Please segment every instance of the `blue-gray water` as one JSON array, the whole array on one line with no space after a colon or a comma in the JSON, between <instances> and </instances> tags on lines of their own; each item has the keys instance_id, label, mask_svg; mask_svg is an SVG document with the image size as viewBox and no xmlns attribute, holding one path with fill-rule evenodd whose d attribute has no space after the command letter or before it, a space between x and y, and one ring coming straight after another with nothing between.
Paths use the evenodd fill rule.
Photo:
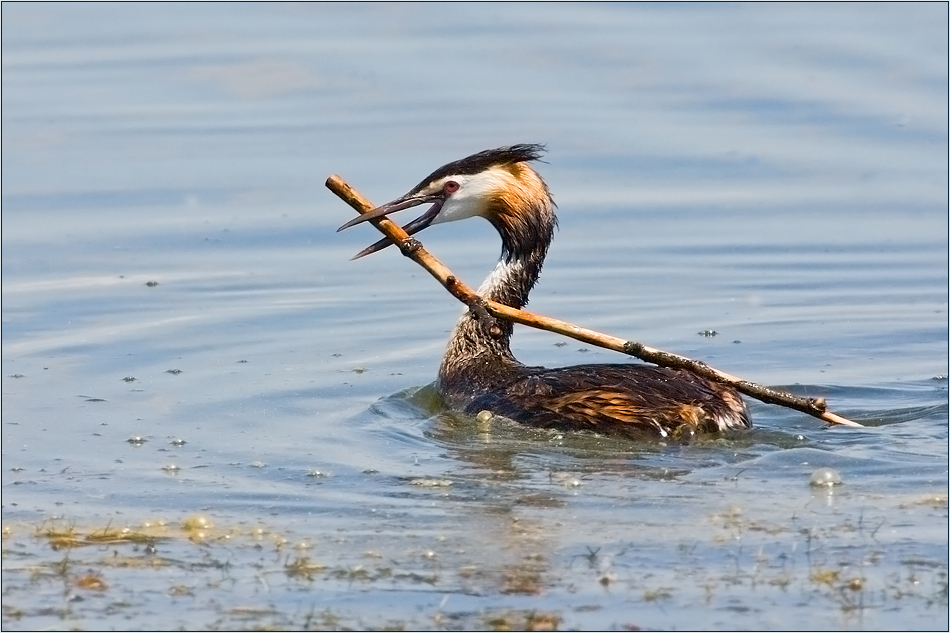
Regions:
<instances>
[{"instance_id":1,"label":"blue-gray water","mask_svg":"<svg viewBox=\"0 0 950 633\"><path fill-rule=\"evenodd\" d=\"M33 4L2 4L2 289L3 629L64 628L398 627L415 628L947 628L948 298L948 10L946 4L673 5ZM741 377L827 399L833 410L868 424L867 430L827 429L808 416L751 401L757 429L742 437L671 446L494 427L434 411L429 385L460 306L422 270L392 251L352 263L348 257L378 237L370 226L334 233L353 213L322 187L328 174L339 173L377 204L400 195L440 164L482 149L518 142L547 143L547 163L539 166L559 205L560 229L530 308L544 314L697 358ZM499 245L488 224L471 221L423 232L425 246L473 286L491 267ZM550 365L621 360L614 354L519 327L513 347L526 363ZM157 537L150 546L117 542L64 550L49 534L69 530L80 536L124 528ZM809 476L820 467L835 468L845 483L830 490L809 487ZM199 515L215 525L202 535L193 528Z\"/></svg>"}]
</instances>

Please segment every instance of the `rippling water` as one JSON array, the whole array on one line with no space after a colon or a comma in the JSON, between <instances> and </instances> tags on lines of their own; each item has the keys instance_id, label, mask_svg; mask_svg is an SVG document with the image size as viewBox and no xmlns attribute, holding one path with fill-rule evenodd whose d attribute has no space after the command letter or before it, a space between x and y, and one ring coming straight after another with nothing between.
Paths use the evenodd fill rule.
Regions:
<instances>
[{"instance_id":1,"label":"rippling water","mask_svg":"<svg viewBox=\"0 0 950 633\"><path fill-rule=\"evenodd\" d=\"M3 628L282 628L947 628L948 264L947 5L596 5L4 4L2 88ZM530 307L535 311L700 359L748 379L827 399L833 410L868 424L868 430L829 429L801 414L750 401L757 428L742 436L668 445L477 424L439 409L431 387L446 336L462 308L423 272L393 251L350 263L349 256L377 237L369 227L334 233L353 213L323 188L325 176L337 172L377 203L399 196L437 166L475 151L514 142L548 143L543 173L559 204L560 230ZM499 246L489 226L472 221L425 231L425 246L473 286L490 268ZM608 352L519 327L514 348L523 361L551 366L619 360ZM844 483L829 490L808 486L819 467L835 468Z\"/></svg>"}]
</instances>

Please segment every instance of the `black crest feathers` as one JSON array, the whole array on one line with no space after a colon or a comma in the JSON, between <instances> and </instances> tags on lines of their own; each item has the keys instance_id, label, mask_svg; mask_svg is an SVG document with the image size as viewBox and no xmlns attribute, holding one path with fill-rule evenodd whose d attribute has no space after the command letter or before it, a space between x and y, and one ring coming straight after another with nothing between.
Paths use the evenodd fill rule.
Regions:
<instances>
[{"instance_id":1,"label":"black crest feathers","mask_svg":"<svg viewBox=\"0 0 950 633\"><path fill-rule=\"evenodd\" d=\"M427 185L432 182L450 175L470 175L480 173L494 166L537 160L541 157L546 150L545 146L540 144L516 144L482 151L464 158L446 164L436 170L417 185L406 195L411 195L421 190Z\"/></svg>"}]
</instances>

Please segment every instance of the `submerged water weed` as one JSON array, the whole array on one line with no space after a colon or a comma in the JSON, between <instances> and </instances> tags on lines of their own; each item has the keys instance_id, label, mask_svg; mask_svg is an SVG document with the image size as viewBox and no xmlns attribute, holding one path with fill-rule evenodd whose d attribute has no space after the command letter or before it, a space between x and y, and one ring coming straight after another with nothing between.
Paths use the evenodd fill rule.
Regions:
<instances>
[{"instance_id":1,"label":"submerged water weed","mask_svg":"<svg viewBox=\"0 0 950 633\"><path fill-rule=\"evenodd\" d=\"M533 611L521 611L513 610L502 612L492 613L484 616L483 620L488 629L495 631L511 631L515 630L534 631L552 631L557 630L563 618L558 614L553 612Z\"/></svg>"},{"instance_id":2,"label":"submerged water weed","mask_svg":"<svg viewBox=\"0 0 950 633\"><path fill-rule=\"evenodd\" d=\"M812 608L839 614L838 626L902 602L915 609L941 609L947 602L947 561L902 539L888 506L842 513L805 489L804 506L787 514L734 504L710 513L696 525L661 522L659 531L650 525L609 525L593 519L581 531L549 519L562 516L566 503L519 503L531 495L522 490L517 499L496 493L483 515L496 527L485 543L470 541L470 533L430 532L420 529L377 532L379 522L350 526L341 532L275 533L264 527L201 514L125 527L79 525L50 520L39 526L4 525L4 622L19 621L61 628L104 616L111 603L144 612L170 608L185 599L209 619L202 626L225 628L379 628L397 625L407 628L560 628L616 598L634 604L646 623L685 604L701 605L713 615L766 605L781 610L805 596ZM430 591L449 600L369 621L352 601L372 588L386 596L391 591ZM451 597L487 596L493 600L538 600L538 610L453 611ZM941 493L915 496L893 504L936 517L945 514L946 496ZM550 547L552 533L566 530L578 540L575 548ZM571 495L558 482L544 481L545 494ZM321 588L301 607L298 590L309 585ZM362 530L374 538L372 550L366 550ZM656 481L655 485L682 488L683 483ZM834 498L837 504L849 503L848 496ZM320 599L334 600L331 612Z\"/></svg>"},{"instance_id":3,"label":"submerged water weed","mask_svg":"<svg viewBox=\"0 0 950 633\"><path fill-rule=\"evenodd\" d=\"M395 571L389 566L339 565L333 567L313 561L308 555L299 555L281 564L271 557L272 563L262 565L259 556L270 552L279 556L287 542L295 540L298 550L314 547L308 539L292 539L271 533L260 527L245 528L235 524L216 527L209 517L195 515L179 521L154 521L134 528L86 527L49 521L38 527L6 525L2 528L5 540L4 557L5 622L27 618L32 621L69 622L96 616L100 609L112 609L120 603L140 609L156 601L159 594L171 600L186 598L208 602L207 612L221 611L221 622L243 622L241 628L298 628L300 624L277 609L243 605L227 606L235 581L249 574L268 586L268 578L282 570L288 580L312 582L320 578L367 583L393 579L400 582L437 584L439 575ZM92 594L111 594L109 604L69 596L76 590ZM313 624L329 625L334 619L326 612L308 619ZM50 559L43 551L65 552L62 557ZM49 607L58 600L66 600L63 609ZM150 569L162 572L153 576L140 575ZM105 579L110 569L114 580ZM68 591L63 599L64 582Z\"/></svg>"},{"instance_id":4,"label":"submerged water weed","mask_svg":"<svg viewBox=\"0 0 950 633\"><path fill-rule=\"evenodd\" d=\"M896 600L916 598L928 605L946 604L946 561L937 558L921 560L887 560L893 553L879 537L879 531L888 521L888 515L873 516L861 514L857 523L848 518L838 519L833 514L828 521L809 517L809 527L799 526L803 519L793 516L783 522L774 517L750 519L744 517L742 509L733 507L710 518L723 531L712 538L714 546L727 548L735 562L734 573L722 577L727 583L755 588L764 585L775 586L785 591L794 586L813 596L821 596L836 605L846 620L869 608L878 608ZM718 587L713 582L707 593L707 601L713 601ZM920 582L922 574L928 578L927 585ZM901 572L893 573L895 565Z\"/></svg>"},{"instance_id":5,"label":"submerged water weed","mask_svg":"<svg viewBox=\"0 0 950 633\"><path fill-rule=\"evenodd\" d=\"M327 569L326 565L313 562L306 556L302 556L286 564L285 568L287 576L293 578L299 578L312 581L316 575L322 573Z\"/></svg>"},{"instance_id":6,"label":"submerged water weed","mask_svg":"<svg viewBox=\"0 0 950 633\"><path fill-rule=\"evenodd\" d=\"M86 590L101 592L107 590L108 586L99 573L89 573L78 578L74 581L74 585L78 588Z\"/></svg>"},{"instance_id":7,"label":"submerged water weed","mask_svg":"<svg viewBox=\"0 0 950 633\"><path fill-rule=\"evenodd\" d=\"M162 537L147 531L128 528L113 528L108 526L83 533L78 531L74 525L61 526L51 523L39 527L36 534L38 538L45 539L54 550L97 545L113 545L131 543L152 543Z\"/></svg>"}]
</instances>

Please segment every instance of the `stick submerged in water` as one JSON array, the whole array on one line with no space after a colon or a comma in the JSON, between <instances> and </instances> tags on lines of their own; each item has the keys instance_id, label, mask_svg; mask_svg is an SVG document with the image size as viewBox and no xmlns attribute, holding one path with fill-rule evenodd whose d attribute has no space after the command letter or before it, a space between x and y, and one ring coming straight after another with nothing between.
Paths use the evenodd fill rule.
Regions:
<instances>
[{"instance_id":1,"label":"stick submerged in water","mask_svg":"<svg viewBox=\"0 0 950 633\"><path fill-rule=\"evenodd\" d=\"M399 248L402 253L424 268L454 296L477 314L484 312L495 317L563 335L593 345L634 356L648 362L665 367L688 370L712 381L730 386L742 393L764 402L788 407L819 418L832 425L858 427L862 425L827 411L824 398L802 398L747 381L712 368L705 363L591 330L484 299L453 275L451 271L425 249L419 241L411 237L400 227L384 216L369 221ZM337 175L331 175L326 182L326 187L362 215L375 207Z\"/></svg>"}]
</instances>

